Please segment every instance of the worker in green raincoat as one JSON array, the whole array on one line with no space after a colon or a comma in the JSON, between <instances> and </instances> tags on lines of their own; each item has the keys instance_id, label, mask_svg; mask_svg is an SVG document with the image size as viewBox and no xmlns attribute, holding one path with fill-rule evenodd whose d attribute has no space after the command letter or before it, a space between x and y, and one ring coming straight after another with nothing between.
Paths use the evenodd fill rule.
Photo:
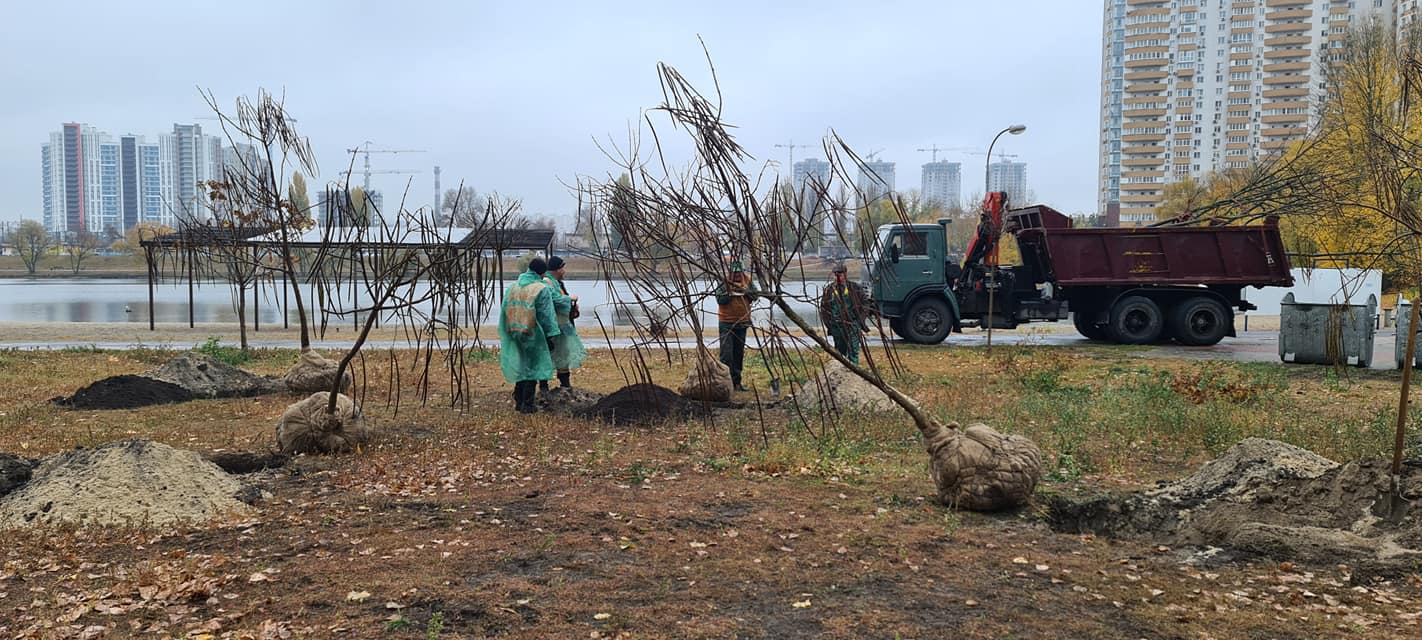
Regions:
<instances>
[{"instance_id":1,"label":"worker in green raincoat","mask_svg":"<svg viewBox=\"0 0 1422 640\"><path fill-rule=\"evenodd\" d=\"M572 369L579 368L588 355L586 350L577 333L573 322L579 314L576 295L569 295L565 282L566 272L566 262L560 257L554 256L548 259L548 271L544 277L545 281L553 291L553 303L556 319L560 333L552 339L552 360L557 372L560 387L571 388L570 378ZM547 381L540 381L540 390L547 391Z\"/></svg>"},{"instance_id":2,"label":"worker in green raincoat","mask_svg":"<svg viewBox=\"0 0 1422 640\"><path fill-rule=\"evenodd\" d=\"M521 413L534 413L538 381L552 378L554 369L551 355L553 338L560 334L555 315L553 289L542 279L547 270L547 263L541 258L534 257L530 262L527 270L506 290L500 317L499 332L501 340L500 362L504 378L515 385L513 394L517 411Z\"/></svg>"}]
</instances>

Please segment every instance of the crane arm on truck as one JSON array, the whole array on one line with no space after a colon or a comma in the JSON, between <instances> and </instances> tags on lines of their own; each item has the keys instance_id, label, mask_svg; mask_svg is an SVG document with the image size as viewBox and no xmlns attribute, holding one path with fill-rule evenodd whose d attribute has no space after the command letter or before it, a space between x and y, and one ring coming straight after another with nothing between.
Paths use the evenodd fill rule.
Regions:
<instances>
[{"instance_id":1,"label":"crane arm on truck","mask_svg":"<svg viewBox=\"0 0 1422 640\"><path fill-rule=\"evenodd\" d=\"M995 266L998 261L999 230L1007 201L1007 193L998 191L987 194L982 205L978 227L975 235L968 247L956 285L960 286L967 283L976 266L984 263Z\"/></svg>"}]
</instances>

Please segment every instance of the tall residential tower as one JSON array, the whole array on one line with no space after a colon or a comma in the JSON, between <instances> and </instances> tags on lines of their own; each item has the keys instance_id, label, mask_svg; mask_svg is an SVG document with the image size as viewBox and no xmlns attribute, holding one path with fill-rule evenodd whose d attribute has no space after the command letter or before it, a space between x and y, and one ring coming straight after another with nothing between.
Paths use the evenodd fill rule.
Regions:
<instances>
[{"instance_id":1,"label":"tall residential tower","mask_svg":"<svg viewBox=\"0 0 1422 640\"><path fill-rule=\"evenodd\" d=\"M1133 226L1155 221L1155 209L1163 199L1165 185L1189 177L1200 178L1214 171L1241 168L1283 148L1308 130L1325 87L1323 73L1332 50L1342 46L1348 25L1374 16L1395 25L1397 15L1410 0L1105 0L1104 13L1099 164L1099 210L1110 221Z\"/></svg>"}]
</instances>

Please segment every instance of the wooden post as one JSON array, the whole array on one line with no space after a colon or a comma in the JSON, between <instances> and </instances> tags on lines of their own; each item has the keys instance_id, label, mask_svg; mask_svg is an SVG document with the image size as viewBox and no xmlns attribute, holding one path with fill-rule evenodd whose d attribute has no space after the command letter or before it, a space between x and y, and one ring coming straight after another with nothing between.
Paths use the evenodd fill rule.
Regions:
<instances>
[{"instance_id":1,"label":"wooden post","mask_svg":"<svg viewBox=\"0 0 1422 640\"><path fill-rule=\"evenodd\" d=\"M150 331L156 331L154 311L155 313L155 294L154 290L155 286L156 268L153 247L144 247L146 261L148 269L148 311Z\"/></svg>"},{"instance_id":2,"label":"wooden post","mask_svg":"<svg viewBox=\"0 0 1422 640\"><path fill-rule=\"evenodd\" d=\"M254 332L259 332L259 309L260 287L260 270L258 249L254 246L253 251L254 260L253 285L253 320Z\"/></svg>"},{"instance_id":3,"label":"wooden post","mask_svg":"<svg viewBox=\"0 0 1422 640\"><path fill-rule=\"evenodd\" d=\"M193 269L194 253L189 246L187 249L187 268L188 290L188 311L190 328L195 328L194 299L194 273Z\"/></svg>"}]
</instances>

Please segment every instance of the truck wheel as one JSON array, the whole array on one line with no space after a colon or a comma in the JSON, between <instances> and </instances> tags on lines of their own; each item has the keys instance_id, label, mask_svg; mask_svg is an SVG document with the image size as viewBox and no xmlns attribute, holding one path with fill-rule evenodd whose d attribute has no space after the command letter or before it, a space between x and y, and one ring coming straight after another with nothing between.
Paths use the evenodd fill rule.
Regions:
<instances>
[{"instance_id":1,"label":"truck wheel","mask_svg":"<svg viewBox=\"0 0 1422 640\"><path fill-rule=\"evenodd\" d=\"M906 340L920 344L939 344L944 340L952 329L953 319L947 304L941 299L926 296L913 303L903 321Z\"/></svg>"},{"instance_id":2,"label":"truck wheel","mask_svg":"<svg viewBox=\"0 0 1422 640\"><path fill-rule=\"evenodd\" d=\"M1219 301L1208 297L1200 296L1185 300L1173 310L1170 326L1172 335L1179 344L1190 346L1205 346L1217 344L1226 334L1232 318L1228 309Z\"/></svg>"},{"instance_id":3,"label":"truck wheel","mask_svg":"<svg viewBox=\"0 0 1422 640\"><path fill-rule=\"evenodd\" d=\"M1072 311L1073 323L1078 332L1084 337L1091 340L1100 341L1108 340L1110 336L1107 328L1096 323L1093 319L1097 313L1093 312L1078 312Z\"/></svg>"},{"instance_id":4,"label":"truck wheel","mask_svg":"<svg viewBox=\"0 0 1422 640\"><path fill-rule=\"evenodd\" d=\"M889 319L889 324L892 332L900 338L907 340L908 338L905 326L905 321L903 317L894 317Z\"/></svg>"},{"instance_id":5,"label":"truck wheel","mask_svg":"<svg viewBox=\"0 0 1422 640\"><path fill-rule=\"evenodd\" d=\"M1129 296L1118 301L1112 308L1109 326L1109 335L1121 344L1148 344L1156 342L1163 334L1165 322L1160 307L1150 298L1142 296Z\"/></svg>"}]
</instances>

